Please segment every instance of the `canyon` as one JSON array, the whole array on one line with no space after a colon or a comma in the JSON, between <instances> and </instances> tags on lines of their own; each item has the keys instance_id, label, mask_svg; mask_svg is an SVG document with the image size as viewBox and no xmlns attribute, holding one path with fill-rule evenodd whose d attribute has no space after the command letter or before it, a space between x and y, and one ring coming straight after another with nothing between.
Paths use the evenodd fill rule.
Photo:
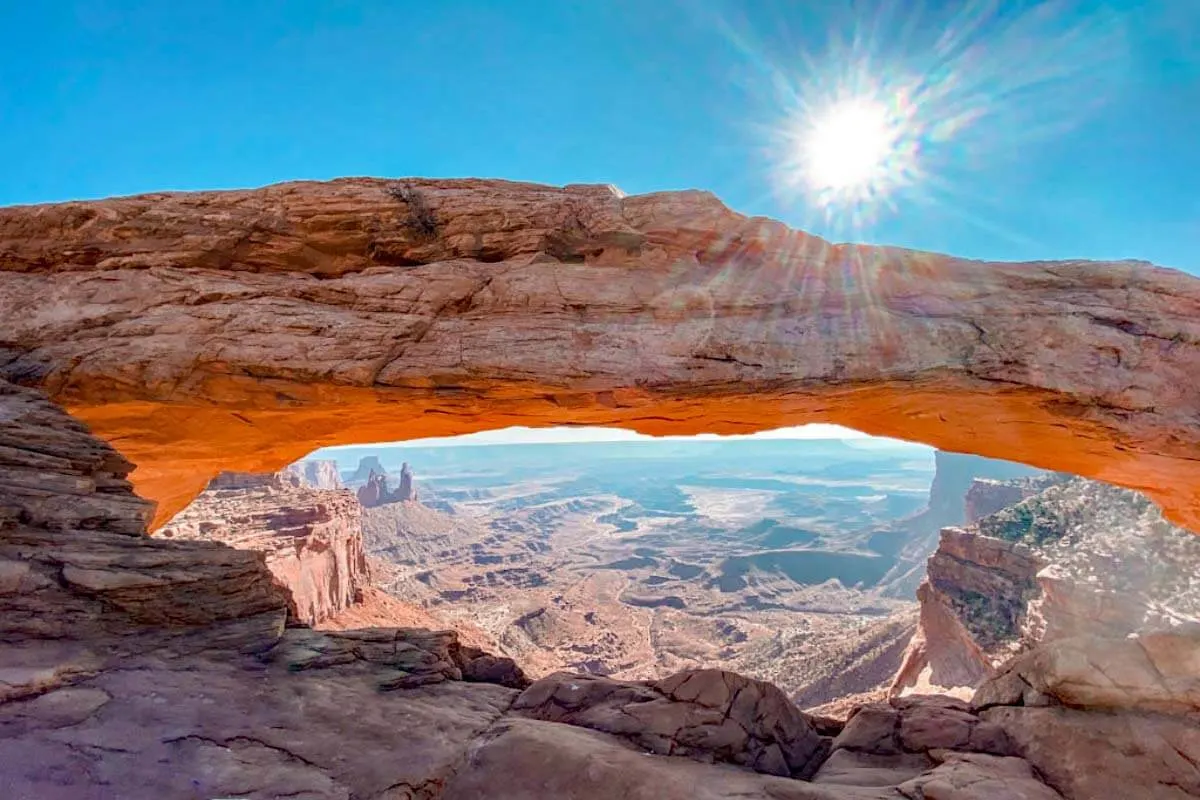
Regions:
<instances>
[{"instance_id":1,"label":"canyon","mask_svg":"<svg viewBox=\"0 0 1200 800\"><path fill-rule=\"evenodd\" d=\"M1192 277L1134 262L994 265L893 249L831 244L767 220L745 218L696 191L627 197L607 186L544 187L495 181L383 181L355 179L234 192L162 195L0 210L0 784L12 798L143 797L531 798L535 797L994 798L1200 797L1200 637L1193 620L1193 528L1200 527L1195 384L1198 284ZM890 696L861 702L840 718L802 713L776 686L722 670L690 667L661 679L555 672L531 682L515 662L450 632L398 625L316 630L370 600L374 568L327 513L350 494L319 468L284 469L316 447L460 433L515 424L604 424L655 433L740 433L818 420L1107 481L1123 490L1075 479L973 487L960 527L945 527L922 583L919 627ZM330 492L299 518L275 515L288 546L260 534L266 517L247 517L246 549L200 540L201 522L165 524L206 488L218 506L223 492ZM1138 522L1115 532L1106 508ZM274 478L219 478L220 474L284 471ZM922 578L909 562L894 585ZM1136 569L1114 575L1114 552ZM375 507L426 508L410 499ZM314 592L290 590L312 577Z\"/></svg>"}]
</instances>

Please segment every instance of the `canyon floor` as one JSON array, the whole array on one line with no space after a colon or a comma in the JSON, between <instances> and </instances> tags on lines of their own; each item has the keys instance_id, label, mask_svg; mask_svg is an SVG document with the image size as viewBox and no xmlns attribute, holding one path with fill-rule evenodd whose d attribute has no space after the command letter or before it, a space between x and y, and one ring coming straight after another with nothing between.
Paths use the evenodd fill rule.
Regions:
<instances>
[{"instance_id":1,"label":"canyon floor","mask_svg":"<svg viewBox=\"0 0 1200 800\"><path fill-rule=\"evenodd\" d=\"M1030 473L1019 465L945 454L898 442L733 440L382 448L333 451L339 462L309 461L309 473L324 467L368 499L361 522L376 584L393 596L432 612L449 625L483 631L494 646L536 677L562 669L626 679L661 678L685 668L718 667L774 682L804 705L819 705L842 695L879 689L889 682L916 627L916 595L889 591L893 574L908 574L902 550L920 545L925 527L962 522L964 486L974 476ZM390 469L394 486L402 469L417 490L401 501L379 502L377 488L362 489ZM942 494L957 494L958 503L946 502Z\"/></svg>"}]
</instances>

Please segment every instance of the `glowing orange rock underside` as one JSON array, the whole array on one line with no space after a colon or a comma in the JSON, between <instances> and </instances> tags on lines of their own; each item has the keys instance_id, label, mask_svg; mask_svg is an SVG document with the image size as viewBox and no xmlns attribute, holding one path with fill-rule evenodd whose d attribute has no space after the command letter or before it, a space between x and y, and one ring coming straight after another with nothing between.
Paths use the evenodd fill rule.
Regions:
<instances>
[{"instance_id":1,"label":"glowing orange rock underside","mask_svg":"<svg viewBox=\"0 0 1200 800\"><path fill-rule=\"evenodd\" d=\"M871 434L923 442L942 449L1007 459L1088 476L1145 491L1176 521L1200 529L1200 508L1175 487L1200 485L1200 463L1127 451L1101 426L1079 418L1066 425L1062 414L1046 410L1057 398L1028 389L985 393L956 388L949 379L944 385L915 386L909 383L797 394L675 398L656 397L629 390L615 392L616 409L585 393L546 400L547 392L528 387L518 395L449 399L432 393L342 389L335 400L284 410L209 408L135 402L73 407L69 410L124 452L138 467L131 477L139 494L157 501L156 528L183 507L221 470L266 471L278 469L320 447L462 434L510 426L597 425L625 428L652 435L735 434L815 422L837 423ZM304 398L304 386L291 386L288 393Z\"/></svg>"}]
</instances>

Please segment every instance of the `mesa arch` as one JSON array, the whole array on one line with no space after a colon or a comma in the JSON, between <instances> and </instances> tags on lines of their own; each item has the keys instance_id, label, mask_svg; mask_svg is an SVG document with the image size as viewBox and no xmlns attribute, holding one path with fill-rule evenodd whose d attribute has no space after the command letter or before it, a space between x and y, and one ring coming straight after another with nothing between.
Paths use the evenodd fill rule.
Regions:
<instances>
[{"instance_id":1,"label":"mesa arch","mask_svg":"<svg viewBox=\"0 0 1200 800\"><path fill-rule=\"evenodd\" d=\"M320 446L464 433L509 425L589 424L627 427L650 434L738 433L818 421L1093 477L1148 492L1175 521L1200 531L1200 280L1139 262L991 264L892 248L832 244L766 219L735 214L706 192L676 192L627 197L608 186L553 187L498 181L345 179L326 183L291 183L247 191L158 194L100 201L0 209L0 379L41 387L139 466L132 477L140 494L158 502L157 525L183 506L221 469L270 471Z\"/></svg>"}]
</instances>

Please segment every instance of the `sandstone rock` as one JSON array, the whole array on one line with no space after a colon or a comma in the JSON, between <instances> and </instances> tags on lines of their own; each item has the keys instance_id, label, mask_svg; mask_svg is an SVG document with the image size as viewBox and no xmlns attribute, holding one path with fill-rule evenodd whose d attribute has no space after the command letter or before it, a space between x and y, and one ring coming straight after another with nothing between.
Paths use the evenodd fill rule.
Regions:
<instances>
[{"instance_id":1,"label":"sandstone rock","mask_svg":"<svg viewBox=\"0 0 1200 800\"><path fill-rule=\"evenodd\" d=\"M470 751L467 761L446 784L442 800L544 800L548 798L572 798L576 800L725 800L730 797L751 800L883 800L897 797L892 789L824 786L760 774L723 765L700 764L688 759L659 757L629 747L617 737L573 726L523 719L507 719L500 723Z\"/></svg>"},{"instance_id":2,"label":"sandstone rock","mask_svg":"<svg viewBox=\"0 0 1200 800\"><path fill-rule=\"evenodd\" d=\"M227 655L225 660L207 658L151 659L125 665L32 699L0 704L0 785L11 800L70 800L117 797L127 800L233 797L266 800L282 797L349 798L433 797L453 772L470 743L500 716L516 692L498 686L449 682L402 691L378 692L378 677L362 665L287 673Z\"/></svg>"},{"instance_id":3,"label":"sandstone rock","mask_svg":"<svg viewBox=\"0 0 1200 800\"><path fill-rule=\"evenodd\" d=\"M514 712L527 717L576 725L626 737L654 753L736 763L769 774L807 778L815 772L827 752L827 746L801 712L774 686L718 670L685 671L658 682L622 682L594 676L557 673L536 682L514 702Z\"/></svg>"},{"instance_id":4,"label":"sandstone rock","mask_svg":"<svg viewBox=\"0 0 1200 800\"><path fill-rule=\"evenodd\" d=\"M354 667L373 676L382 690L407 689L454 680L503 685L518 690L530 684L521 671L510 659L498 657L476 648L462 646L455 631L433 631L415 628L381 628L322 632L296 628L266 656L271 662L283 664L291 672L337 668L343 673Z\"/></svg>"},{"instance_id":5,"label":"sandstone rock","mask_svg":"<svg viewBox=\"0 0 1200 800\"><path fill-rule=\"evenodd\" d=\"M0 382L0 519L41 528L65 529L76 528L135 535L144 534L152 512L152 505L134 495L126 477L134 466L109 446L91 436L85 427L35 391Z\"/></svg>"},{"instance_id":6,"label":"sandstone rock","mask_svg":"<svg viewBox=\"0 0 1200 800\"><path fill-rule=\"evenodd\" d=\"M1051 486L1067 481L1071 476L1061 473L1053 473L1031 477L1000 480L989 478L977 478L972 481L965 494L964 501L965 507L964 522L969 524L1007 508L1043 491Z\"/></svg>"},{"instance_id":7,"label":"sandstone rock","mask_svg":"<svg viewBox=\"0 0 1200 800\"><path fill-rule=\"evenodd\" d=\"M336 461L323 459L295 462L284 469L283 474L289 475L302 484L311 488L327 490L335 490L344 488L338 469Z\"/></svg>"},{"instance_id":8,"label":"sandstone rock","mask_svg":"<svg viewBox=\"0 0 1200 800\"><path fill-rule=\"evenodd\" d=\"M966 522L966 506L964 498L973 482L978 479L1015 479L1043 474L1022 464L939 450L934 452L935 470L927 506L908 517L895 521L871 535L871 546L881 552L895 554L895 564L878 584L887 596L910 599L925 576L926 559L936 547L940 530L948 526L960 526Z\"/></svg>"},{"instance_id":9,"label":"sandstone rock","mask_svg":"<svg viewBox=\"0 0 1200 800\"><path fill-rule=\"evenodd\" d=\"M895 699L888 704L870 704L860 708L833 742L833 749L888 756L906 753L928 753L935 750L951 750L984 753L1000 756L1016 755L1003 730L973 715L966 704L951 697L915 696Z\"/></svg>"},{"instance_id":10,"label":"sandstone rock","mask_svg":"<svg viewBox=\"0 0 1200 800\"><path fill-rule=\"evenodd\" d=\"M968 529L944 529L937 551L929 560L927 581L917 591L921 606L919 630L892 687L892 692L953 690L967 694L1009 659L1041 642L1083 636L1118 638L1135 633L1169 628L1200 616L1200 541L1192 533L1169 525L1146 499L1133 492L1081 479L1052 476L1015 481L1015 489L1023 494L1041 484L1045 489L980 520Z\"/></svg>"},{"instance_id":11,"label":"sandstone rock","mask_svg":"<svg viewBox=\"0 0 1200 800\"><path fill-rule=\"evenodd\" d=\"M1007 664L997 676L984 683L975 694L973 705L982 708L998 705L1042 705L1059 704L1088 709L1139 710L1181 714L1200 712L1200 624L1184 630L1153 632L1127 639L1107 639L1096 637L1076 637L1045 643Z\"/></svg>"},{"instance_id":12,"label":"sandstone rock","mask_svg":"<svg viewBox=\"0 0 1200 800\"><path fill-rule=\"evenodd\" d=\"M344 490L320 490L286 481L284 474L250 475L223 473L191 504L156 534L164 539L217 541L238 548L264 553L267 566L280 584L290 593L293 617L308 624L319 624L353 605L371 583L361 531L361 509L353 494Z\"/></svg>"},{"instance_id":13,"label":"sandstone rock","mask_svg":"<svg viewBox=\"0 0 1200 800\"><path fill-rule=\"evenodd\" d=\"M403 462L400 476L400 480L396 495L397 500L401 502L415 501L417 498L417 494L413 484L413 473L407 462Z\"/></svg>"},{"instance_id":14,"label":"sandstone rock","mask_svg":"<svg viewBox=\"0 0 1200 800\"><path fill-rule=\"evenodd\" d=\"M361 457L359 463L349 479L350 484L359 484L367 482L373 474L384 476L388 474L377 456L371 456Z\"/></svg>"},{"instance_id":15,"label":"sandstone rock","mask_svg":"<svg viewBox=\"0 0 1200 800\"><path fill-rule=\"evenodd\" d=\"M499 181L346 181L291 183L250 191L168 194L0 210L0 319L4 320L2 377L44 387L140 467L133 477L143 495L160 502L159 523L181 508L220 470L275 471L321 445L464 433L500 425L584 423L634 427L649 433L731 433L820 421L1152 489L1173 519L1200 527L1200 437L1192 416L1200 400L1193 378L1200 364L1200 283L1186 275L1136 262L987 264L891 248L831 244L772 221L735 214L708 193L685 192L626 197L608 186L549 187Z\"/></svg>"},{"instance_id":16,"label":"sandstone rock","mask_svg":"<svg viewBox=\"0 0 1200 800\"><path fill-rule=\"evenodd\" d=\"M1157 800L1183 800L1200 796L1200 719L1139 713L1108 714L1061 708L998 707L981 712L983 717L1003 728L1044 781L1069 800L1106 800L1110 798L1153 798Z\"/></svg>"},{"instance_id":17,"label":"sandstone rock","mask_svg":"<svg viewBox=\"0 0 1200 800\"><path fill-rule=\"evenodd\" d=\"M204 642L257 651L271 646L283 630L285 595L274 585L260 555L210 543L161 541L144 536L149 509L124 479L131 465L37 392L0 384L0 429L5 465L0 475L0 555L6 591L0 593L0 638L6 642L0 669L31 670L27 678L9 680L8 695L26 691L18 687L45 685L45 676L88 671L99 663L82 646L66 657L56 647L54 657L43 663L24 661L26 655L48 642L92 642L118 653L129 647L186 647L182 642L166 642L204 630ZM62 658L83 660L89 668L59 667ZM155 635L136 637L129 634L148 632Z\"/></svg>"},{"instance_id":18,"label":"sandstone rock","mask_svg":"<svg viewBox=\"0 0 1200 800\"><path fill-rule=\"evenodd\" d=\"M941 765L930 772L900 785L896 790L908 800L1062 800L1062 796L1039 780L1028 762L1020 758L1000 757L974 753L948 753Z\"/></svg>"}]
</instances>

